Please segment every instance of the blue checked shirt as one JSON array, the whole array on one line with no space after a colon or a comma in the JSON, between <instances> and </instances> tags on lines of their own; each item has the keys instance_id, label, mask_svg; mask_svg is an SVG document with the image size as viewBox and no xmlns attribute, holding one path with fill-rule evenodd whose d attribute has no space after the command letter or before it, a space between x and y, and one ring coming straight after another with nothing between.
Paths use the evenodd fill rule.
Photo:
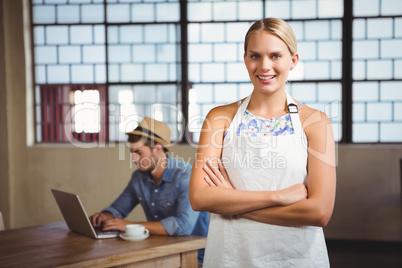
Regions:
<instances>
[{"instance_id":1,"label":"blue checked shirt","mask_svg":"<svg viewBox=\"0 0 402 268\"><path fill-rule=\"evenodd\" d=\"M161 181L158 185L154 182L149 172L144 173L137 170L133 173L130 181L120 196L108 207L103 210L112 213L115 218L125 218L133 209L136 205L141 204L148 221L160 221L167 232L172 236L191 235L203 236L206 237L209 223L209 217L208 212L199 212L192 210L189 200L188 192L190 177L192 166L180 160L173 159L168 155L168 162ZM199 263L202 263L203 251L199 255Z\"/></svg>"}]
</instances>

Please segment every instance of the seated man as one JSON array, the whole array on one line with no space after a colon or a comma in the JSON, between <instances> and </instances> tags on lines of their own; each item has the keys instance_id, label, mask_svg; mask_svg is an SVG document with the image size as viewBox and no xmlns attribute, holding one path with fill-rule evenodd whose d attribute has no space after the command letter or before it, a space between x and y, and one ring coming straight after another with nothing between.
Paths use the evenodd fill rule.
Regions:
<instances>
[{"instance_id":1,"label":"seated man","mask_svg":"<svg viewBox=\"0 0 402 268\"><path fill-rule=\"evenodd\" d=\"M116 230L125 231L125 225L133 223L124 219L136 205L141 204L148 222L134 222L144 225L152 235L169 235L173 236L188 235L196 235L206 237L209 223L209 216L207 212L199 212L193 211L189 201L188 190L191 171L191 165L182 161L171 158L168 154L171 132L168 126L162 122L146 117L134 131L127 133L132 157L132 162L136 164L138 168L133 174L127 186L117 199L108 207L90 217L93 226L102 226L103 230ZM200 250L198 254L198 263L202 265L204 250Z\"/></svg>"}]
</instances>

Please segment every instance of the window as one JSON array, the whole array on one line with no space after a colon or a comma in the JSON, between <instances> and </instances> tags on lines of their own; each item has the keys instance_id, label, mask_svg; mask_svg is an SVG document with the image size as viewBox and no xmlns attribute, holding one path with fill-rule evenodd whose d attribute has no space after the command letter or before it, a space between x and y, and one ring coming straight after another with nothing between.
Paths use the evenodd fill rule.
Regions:
<instances>
[{"instance_id":1,"label":"window","mask_svg":"<svg viewBox=\"0 0 402 268\"><path fill-rule=\"evenodd\" d=\"M105 107L106 87L101 85L76 85L42 84L36 86L36 134L38 141L55 142L74 142L79 141L83 142L108 140L108 133L105 128L102 128L102 123L106 121L106 111Z\"/></svg>"},{"instance_id":2,"label":"window","mask_svg":"<svg viewBox=\"0 0 402 268\"><path fill-rule=\"evenodd\" d=\"M353 142L402 142L402 22L402 2L393 0L371 1L355 0L353 8L354 12L353 31Z\"/></svg>"},{"instance_id":3,"label":"window","mask_svg":"<svg viewBox=\"0 0 402 268\"><path fill-rule=\"evenodd\" d=\"M36 142L58 142L125 141L125 132L130 131L147 115L168 123L172 131L172 140L180 142L197 143L202 122L210 109L218 105L233 102L250 94L253 88L243 62L243 42L247 29L256 20L272 16L281 18L289 22L296 34L300 59L297 66L290 74L287 90L295 98L312 107L326 112L332 120L336 142L402 142L402 56L399 48L402 44L402 2L394 0L251 0L191 0L187 1L169 0L32 0L32 15L36 108ZM350 6L353 14L343 13ZM350 49L350 58L344 53Z\"/></svg>"},{"instance_id":4,"label":"window","mask_svg":"<svg viewBox=\"0 0 402 268\"><path fill-rule=\"evenodd\" d=\"M36 94L36 142L101 141L122 141L126 139L125 133L132 130L144 116L151 116L165 122L171 127L173 140L178 140L182 119L179 100L180 76L180 68L179 1L149 1L57 0L32 0L32 14L35 82Z\"/></svg>"},{"instance_id":5,"label":"window","mask_svg":"<svg viewBox=\"0 0 402 268\"><path fill-rule=\"evenodd\" d=\"M309 1L188 1L188 57L189 79L192 85L191 94L192 98L190 104L192 108L189 113L189 130L194 141L198 141L199 133L203 120L210 109L216 106L236 101L250 94L253 88L243 61L244 45L244 38L247 31L253 22L264 17L277 16L288 21L294 30L298 41L298 48L301 58L297 66L290 74L287 90L295 98L312 107L326 112L330 117L333 123L336 141L340 140L341 123L342 77L342 27L343 5L342 0L332 0L320 1L313 0Z\"/></svg>"}]
</instances>

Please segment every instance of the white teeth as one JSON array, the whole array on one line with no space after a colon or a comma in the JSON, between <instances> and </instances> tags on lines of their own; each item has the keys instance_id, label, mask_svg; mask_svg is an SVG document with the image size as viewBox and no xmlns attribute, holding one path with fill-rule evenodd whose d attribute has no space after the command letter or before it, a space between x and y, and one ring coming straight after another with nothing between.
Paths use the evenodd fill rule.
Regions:
<instances>
[{"instance_id":1,"label":"white teeth","mask_svg":"<svg viewBox=\"0 0 402 268\"><path fill-rule=\"evenodd\" d=\"M268 76L270 77L262 76L257 76L258 78L264 80L268 80L273 78L276 76Z\"/></svg>"}]
</instances>

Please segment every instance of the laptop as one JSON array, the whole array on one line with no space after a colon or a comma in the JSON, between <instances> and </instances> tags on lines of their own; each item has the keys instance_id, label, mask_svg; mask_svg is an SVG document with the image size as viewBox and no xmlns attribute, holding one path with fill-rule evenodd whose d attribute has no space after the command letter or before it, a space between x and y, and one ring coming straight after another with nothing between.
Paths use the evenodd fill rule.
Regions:
<instances>
[{"instance_id":1,"label":"laptop","mask_svg":"<svg viewBox=\"0 0 402 268\"><path fill-rule=\"evenodd\" d=\"M110 231L104 231L99 228L94 228L90 221L86 212L82 204L78 195L57 190L53 189L51 190L56 201L67 225L70 230L74 232L94 238L94 239L109 238L117 237L121 232L116 230Z\"/></svg>"}]
</instances>

